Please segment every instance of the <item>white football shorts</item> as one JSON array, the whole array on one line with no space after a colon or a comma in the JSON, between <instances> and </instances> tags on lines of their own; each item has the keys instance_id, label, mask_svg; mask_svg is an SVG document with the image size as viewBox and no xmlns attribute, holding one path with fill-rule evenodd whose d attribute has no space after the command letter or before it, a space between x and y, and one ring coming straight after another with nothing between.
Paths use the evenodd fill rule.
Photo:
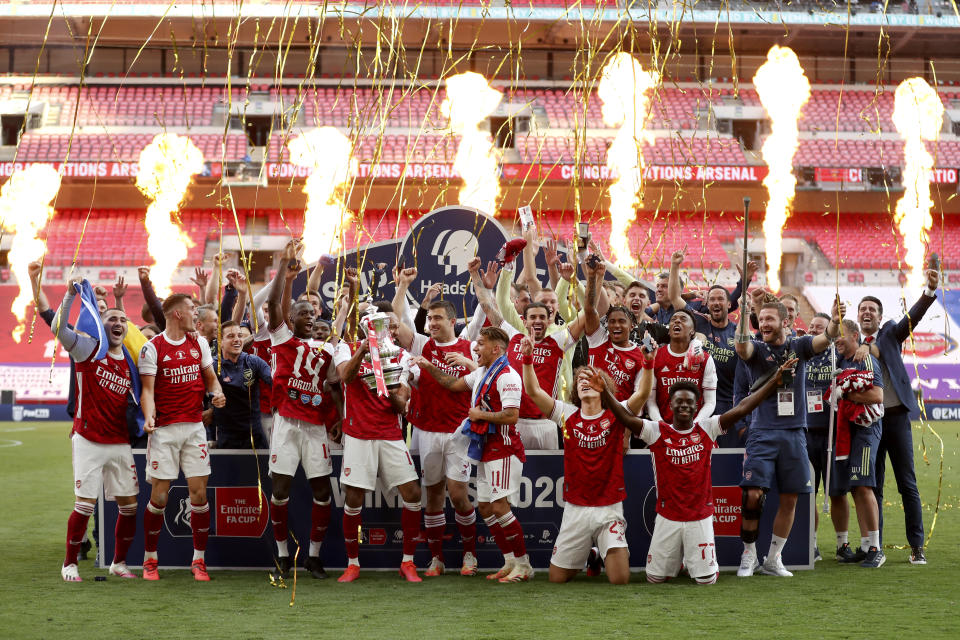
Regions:
<instances>
[{"instance_id":1,"label":"white football shorts","mask_svg":"<svg viewBox=\"0 0 960 640\"><path fill-rule=\"evenodd\" d=\"M205 476L209 476L211 468L205 428L201 422L195 423L175 423L161 427L149 435L146 456L146 478L149 483L153 478L161 480L176 480L182 470L185 478Z\"/></svg>"},{"instance_id":2,"label":"white football shorts","mask_svg":"<svg viewBox=\"0 0 960 640\"><path fill-rule=\"evenodd\" d=\"M516 424L516 428L526 451L537 450L559 450L558 424L548 419L532 419L520 418Z\"/></svg>"},{"instance_id":3,"label":"white football shorts","mask_svg":"<svg viewBox=\"0 0 960 640\"><path fill-rule=\"evenodd\" d=\"M602 557L606 558L608 551L615 548L629 548L625 536L626 524L623 512L622 501L611 505L601 506L582 506L566 503L564 510L560 530L554 548L550 563L562 569L580 570L584 568L592 546L596 543Z\"/></svg>"},{"instance_id":4,"label":"white football shorts","mask_svg":"<svg viewBox=\"0 0 960 640\"><path fill-rule=\"evenodd\" d=\"M307 479L330 475L332 471L331 449L325 425L315 425L302 420L283 417L279 413L274 416L274 423L270 445L270 454L269 471L271 475L276 474L294 476L298 466L302 464Z\"/></svg>"},{"instance_id":5,"label":"white football shorts","mask_svg":"<svg viewBox=\"0 0 960 640\"><path fill-rule=\"evenodd\" d=\"M419 454L424 485L433 486L443 481L444 477L461 482L467 482L470 476L471 466L469 459L458 454L452 443L450 433L425 431L414 426L411 437L411 452Z\"/></svg>"},{"instance_id":6,"label":"white football shorts","mask_svg":"<svg viewBox=\"0 0 960 640\"><path fill-rule=\"evenodd\" d=\"M383 487L389 488L418 480L418 475L409 452L403 440L370 440L360 439L344 434L342 438L343 444L343 457L340 483L370 491L375 490L378 474Z\"/></svg>"},{"instance_id":7,"label":"white football shorts","mask_svg":"<svg viewBox=\"0 0 960 640\"><path fill-rule=\"evenodd\" d=\"M486 503L493 502L502 498L507 498L511 504L516 504L521 484L523 463L514 455L501 459L477 463L477 501Z\"/></svg>"},{"instance_id":8,"label":"white football shorts","mask_svg":"<svg viewBox=\"0 0 960 640\"><path fill-rule=\"evenodd\" d=\"M73 467L75 486L75 495L80 498L98 499L102 489L108 501L118 497L137 496L139 492L137 472L130 444L106 444L93 442L76 433L71 435Z\"/></svg>"},{"instance_id":9,"label":"white football shorts","mask_svg":"<svg viewBox=\"0 0 960 640\"><path fill-rule=\"evenodd\" d=\"M696 521L679 522L667 519L658 514L655 521L655 525L647 557L646 574L663 578L677 577L682 565L693 579L712 576L719 571L715 550L713 520L712 516Z\"/></svg>"}]
</instances>

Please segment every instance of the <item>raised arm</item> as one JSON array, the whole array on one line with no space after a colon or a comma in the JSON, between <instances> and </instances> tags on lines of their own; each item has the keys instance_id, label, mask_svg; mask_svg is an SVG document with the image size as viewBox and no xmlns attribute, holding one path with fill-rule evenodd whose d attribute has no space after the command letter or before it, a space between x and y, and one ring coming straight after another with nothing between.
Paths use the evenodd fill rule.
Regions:
<instances>
[{"instance_id":1,"label":"raised arm","mask_svg":"<svg viewBox=\"0 0 960 640\"><path fill-rule=\"evenodd\" d=\"M523 231L523 237L526 242L523 252L524 266L518 278L519 281L527 286L532 293L540 289L542 286L536 274L536 256L539 251L539 237L535 226L531 226Z\"/></svg>"},{"instance_id":2,"label":"raised arm","mask_svg":"<svg viewBox=\"0 0 960 640\"><path fill-rule=\"evenodd\" d=\"M552 238L548 238L545 242L544 247L545 261L547 266L550 288L555 289L560 281L560 275L557 268L559 261L559 255L557 249L557 241Z\"/></svg>"},{"instance_id":3,"label":"raised arm","mask_svg":"<svg viewBox=\"0 0 960 640\"><path fill-rule=\"evenodd\" d=\"M125 312L123 300L127 290L127 286L122 275L120 275L113 287L113 291L115 306L118 309Z\"/></svg>"},{"instance_id":4,"label":"raised arm","mask_svg":"<svg viewBox=\"0 0 960 640\"><path fill-rule=\"evenodd\" d=\"M793 368L799 360L795 358L787 361L780 366L776 375L771 376L757 391L746 396L736 405L728 411L718 417L721 430L726 431L757 408L760 404L782 381L782 374L785 370Z\"/></svg>"},{"instance_id":5,"label":"raised arm","mask_svg":"<svg viewBox=\"0 0 960 640\"><path fill-rule=\"evenodd\" d=\"M742 360L746 361L751 359L754 352L754 348L749 331L749 314L747 309L741 309L739 321L735 337L735 349L738 355Z\"/></svg>"},{"instance_id":6,"label":"raised arm","mask_svg":"<svg viewBox=\"0 0 960 640\"><path fill-rule=\"evenodd\" d=\"M150 278L150 271L148 266L141 266L137 268L142 293L145 301L153 317L154 323L161 331L165 330L165 318L162 311L162 303L156 293Z\"/></svg>"},{"instance_id":7,"label":"raised arm","mask_svg":"<svg viewBox=\"0 0 960 640\"><path fill-rule=\"evenodd\" d=\"M502 309L494 298L490 290L486 286L480 273L480 258L473 258L468 265L475 293L479 303L491 324L494 326L500 326L506 317L501 313ZM490 275L491 270L496 271L496 264L491 262L485 275ZM513 310L513 314L519 319L519 317L513 309L513 306L508 299L506 308ZM506 319L508 323L513 324L508 317ZM499 295L500 285L498 285L498 293ZM505 276L501 275L501 281Z\"/></svg>"},{"instance_id":8,"label":"raised arm","mask_svg":"<svg viewBox=\"0 0 960 640\"><path fill-rule=\"evenodd\" d=\"M839 301L839 298L835 298L832 307L832 318L824 333L813 337L812 344L812 348L815 353L820 353L826 350L830 345L840 334L840 324L846 312L846 308L845 304Z\"/></svg>"},{"instance_id":9,"label":"raised arm","mask_svg":"<svg viewBox=\"0 0 960 640\"><path fill-rule=\"evenodd\" d=\"M482 273L484 284L487 289L495 289L495 303L498 309L498 318L519 329L523 326L523 322L510 298L511 287L514 277L515 262L511 262L504 265L502 270L499 274L499 279L495 283L495 287L490 287L490 281L494 279L498 270L496 263L490 262L486 271ZM490 322L495 326L499 326L500 322L494 322L494 318L487 311ZM531 298L535 295L536 290L529 290Z\"/></svg>"},{"instance_id":10,"label":"raised arm","mask_svg":"<svg viewBox=\"0 0 960 640\"><path fill-rule=\"evenodd\" d=\"M82 282L81 278L73 277L67 283L67 290L62 302L55 315L51 327L56 338L70 354L74 361L81 362L85 361L97 350L98 342L95 338L77 333L67 326L73 302L76 295L75 285Z\"/></svg>"},{"instance_id":11,"label":"raised arm","mask_svg":"<svg viewBox=\"0 0 960 640\"><path fill-rule=\"evenodd\" d=\"M532 359L533 349L533 341L529 336L525 336L521 342L521 352L523 360L522 373L522 377L525 391L538 408L545 416L549 416L553 410L555 400L547 393L541 387L534 368Z\"/></svg>"},{"instance_id":12,"label":"raised arm","mask_svg":"<svg viewBox=\"0 0 960 640\"><path fill-rule=\"evenodd\" d=\"M400 318L397 330L397 336L401 347L409 351L413 343L414 337L413 329L404 321L408 316L408 306L406 298L410 284L417 278L417 270L414 266L410 268L394 268L395 295L392 301L393 312Z\"/></svg>"},{"instance_id":13,"label":"raised arm","mask_svg":"<svg viewBox=\"0 0 960 640\"><path fill-rule=\"evenodd\" d=\"M600 326L600 316L597 310L597 303L601 281L606 271L605 265L600 261L593 261L588 259L583 266L586 276L586 292L584 298L584 323L585 331L588 336L596 332Z\"/></svg>"},{"instance_id":14,"label":"raised arm","mask_svg":"<svg viewBox=\"0 0 960 640\"><path fill-rule=\"evenodd\" d=\"M652 393L654 380L653 362L656 350L649 350L642 348L645 360L640 376L637 388L631 396L626 401L627 408L635 415L639 415L646 404Z\"/></svg>"},{"instance_id":15,"label":"raised arm","mask_svg":"<svg viewBox=\"0 0 960 640\"><path fill-rule=\"evenodd\" d=\"M36 306L36 311L38 315L43 313L50 309L49 301L42 289L41 284L42 266L40 261L35 261L28 264L28 272Z\"/></svg>"},{"instance_id":16,"label":"raised arm","mask_svg":"<svg viewBox=\"0 0 960 640\"><path fill-rule=\"evenodd\" d=\"M643 420L634 415L616 399L607 386L602 376L598 372L593 371L590 378L590 384L592 388L600 393L603 406L611 411L614 415L618 422L635 434L639 435L643 430Z\"/></svg>"},{"instance_id":17,"label":"raised arm","mask_svg":"<svg viewBox=\"0 0 960 640\"><path fill-rule=\"evenodd\" d=\"M305 290L309 293L314 293L319 294L321 278L324 272L324 260L322 258L310 272Z\"/></svg>"},{"instance_id":18,"label":"raised arm","mask_svg":"<svg viewBox=\"0 0 960 640\"><path fill-rule=\"evenodd\" d=\"M239 323L242 321L246 312L246 305L248 293L247 280L243 271L237 270L235 275L233 284L236 290L237 297L234 303L230 319L234 322Z\"/></svg>"},{"instance_id":19,"label":"raised arm","mask_svg":"<svg viewBox=\"0 0 960 640\"><path fill-rule=\"evenodd\" d=\"M917 301L898 323L895 328L895 336L898 342L902 343L906 340L923 317L936 298L936 293L939 283L939 271L929 268L926 272L926 288Z\"/></svg>"},{"instance_id":20,"label":"raised arm","mask_svg":"<svg viewBox=\"0 0 960 640\"><path fill-rule=\"evenodd\" d=\"M671 264L668 281L668 297L674 310L681 309L686 307L686 302L683 297L683 287L680 281L680 268L683 262L685 255L681 249L673 253L671 259Z\"/></svg>"},{"instance_id":21,"label":"raised arm","mask_svg":"<svg viewBox=\"0 0 960 640\"><path fill-rule=\"evenodd\" d=\"M300 266L297 256L297 251L299 240L291 240L284 246L282 266L278 269L270 290L267 301L268 313L268 329L271 333L284 324L285 320L283 297L288 287L299 272Z\"/></svg>"}]
</instances>

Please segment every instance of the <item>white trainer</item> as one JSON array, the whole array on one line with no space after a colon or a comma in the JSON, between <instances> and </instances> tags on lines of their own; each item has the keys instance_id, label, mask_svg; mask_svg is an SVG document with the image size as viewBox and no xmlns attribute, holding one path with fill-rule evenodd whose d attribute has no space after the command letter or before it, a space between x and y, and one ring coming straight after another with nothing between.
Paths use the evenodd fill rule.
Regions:
<instances>
[{"instance_id":1,"label":"white trainer","mask_svg":"<svg viewBox=\"0 0 960 640\"><path fill-rule=\"evenodd\" d=\"M79 574L77 564L70 564L61 567L61 575L64 581L69 582L81 582L82 580Z\"/></svg>"},{"instance_id":2,"label":"white trainer","mask_svg":"<svg viewBox=\"0 0 960 640\"><path fill-rule=\"evenodd\" d=\"M778 556L774 562L770 562L769 559L761 565L760 570L762 574L781 577L791 577L794 575L784 567L781 557Z\"/></svg>"},{"instance_id":3,"label":"white trainer","mask_svg":"<svg viewBox=\"0 0 960 640\"><path fill-rule=\"evenodd\" d=\"M445 565L439 558L433 557L429 566L424 573L425 576L430 577L434 577L443 575L445 571Z\"/></svg>"},{"instance_id":4,"label":"white trainer","mask_svg":"<svg viewBox=\"0 0 960 640\"><path fill-rule=\"evenodd\" d=\"M510 574L515 566L515 562L511 560L502 565L504 566L496 572L488 575L486 577L487 580L499 580L504 577Z\"/></svg>"},{"instance_id":5,"label":"white trainer","mask_svg":"<svg viewBox=\"0 0 960 640\"><path fill-rule=\"evenodd\" d=\"M129 570L125 562L121 562L117 563L112 563L109 569L109 574L118 577L128 579L134 579L138 577Z\"/></svg>"},{"instance_id":6,"label":"white trainer","mask_svg":"<svg viewBox=\"0 0 960 640\"><path fill-rule=\"evenodd\" d=\"M466 552L463 557L463 561L460 574L464 576L473 576L477 574L478 570L478 562L476 556L472 553Z\"/></svg>"},{"instance_id":7,"label":"white trainer","mask_svg":"<svg viewBox=\"0 0 960 640\"><path fill-rule=\"evenodd\" d=\"M737 572L737 577L748 577L753 576L756 570L760 565L757 556L754 552L745 549L741 558L741 562Z\"/></svg>"},{"instance_id":8,"label":"white trainer","mask_svg":"<svg viewBox=\"0 0 960 640\"><path fill-rule=\"evenodd\" d=\"M499 583L510 583L530 580L534 575L535 571L527 559L526 561L517 562L509 574L499 579Z\"/></svg>"}]
</instances>

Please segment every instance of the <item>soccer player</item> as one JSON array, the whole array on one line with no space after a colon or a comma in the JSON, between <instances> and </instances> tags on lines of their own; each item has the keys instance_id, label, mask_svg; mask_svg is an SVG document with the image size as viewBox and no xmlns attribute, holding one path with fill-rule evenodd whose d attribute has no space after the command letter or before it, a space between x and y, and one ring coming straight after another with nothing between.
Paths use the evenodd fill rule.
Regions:
<instances>
[{"instance_id":1,"label":"soccer player","mask_svg":"<svg viewBox=\"0 0 960 640\"><path fill-rule=\"evenodd\" d=\"M835 460L831 480L830 495L838 497L846 502L846 494L852 492L861 534L861 543L856 553L845 554L839 562L858 563L865 568L878 568L884 564L886 558L880 545L879 518L879 506L873 489L876 483L876 457L881 439L883 408L883 384L879 362L872 354L860 362L853 360L860 343L859 326L853 320L843 320L843 334L836 341L837 352L842 358L837 365L843 370L835 383L836 390L832 400L842 397L837 406L836 445ZM834 521L837 531L847 532L850 511L846 511L846 520ZM859 376L853 372L866 372Z\"/></svg>"},{"instance_id":2,"label":"soccer player","mask_svg":"<svg viewBox=\"0 0 960 640\"><path fill-rule=\"evenodd\" d=\"M883 308L880 300L872 296L863 297L858 306L858 319L864 339L872 354L879 359L882 370L885 413L881 440L877 456L877 474L875 491L878 503L882 505L886 460L888 453L903 505L907 540L911 548L910 562L915 565L925 565L927 561L924 552L924 535L921 503L914 468L914 454L911 429L910 414L919 410L902 358L902 346L935 300L939 281L939 271L929 268L926 272L926 286L917 301L899 322L888 321L882 324ZM882 532L883 519L881 511L880 527Z\"/></svg>"},{"instance_id":3,"label":"soccer player","mask_svg":"<svg viewBox=\"0 0 960 640\"><path fill-rule=\"evenodd\" d=\"M702 403L697 416L699 422L714 414L716 401L717 373L712 358L694 338L696 334L694 312L687 309L676 309L669 320L669 343L658 348L654 360L654 389L646 403L648 414L653 421L661 420L672 423L672 410L669 400L669 389L673 384L682 380L693 382L700 390L698 401Z\"/></svg>"},{"instance_id":4,"label":"soccer player","mask_svg":"<svg viewBox=\"0 0 960 640\"><path fill-rule=\"evenodd\" d=\"M267 302L273 369L274 397L277 403L271 440L269 471L272 479L271 518L277 550L276 577L287 577L292 563L288 547L288 508L290 487L298 466L302 466L313 496L309 550L304 566L314 578L323 579L327 577L319 554L331 517L331 485L329 476L332 471L331 448L327 430L340 422L339 410L324 384L337 382L336 371L333 365L334 348L330 343L318 343L313 340L315 309L308 299L299 300L286 312L293 281L300 272L299 241L289 241L284 249L281 267L275 276ZM284 319L288 314L290 318L290 327Z\"/></svg>"},{"instance_id":5,"label":"soccer player","mask_svg":"<svg viewBox=\"0 0 960 640\"><path fill-rule=\"evenodd\" d=\"M698 584L707 585L716 583L719 568L716 560L713 527L714 511L710 462L716 438L762 402L780 382L781 373L796 364L796 359L785 361L757 392L750 395L728 412L700 419L695 417L700 399L700 389L694 382L682 380L672 384L669 393L674 422L643 420L637 418L612 396L601 378L591 378L592 386L603 394L603 406L612 412L616 419L639 435L650 447L654 467L657 497L655 526L647 558L646 573L648 582L660 583L675 577L683 566Z\"/></svg>"},{"instance_id":6,"label":"soccer player","mask_svg":"<svg viewBox=\"0 0 960 640\"><path fill-rule=\"evenodd\" d=\"M182 470L187 482L191 506L190 524L193 533L194 553L191 570L196 581L209 581L204 558L209 531L210 515L206 490L210 467L210 456L202 419L204 393L211 393L213 407L225 407L225 398L212 366L213 361L207 340L193 332L196 325L196 306L188 294L171 294L162 304L166 329L143 346L139 360L139 369L142 382L141 405L145 419L144 430L148 435L146 479L152 484L151 498L144 515L145 551L143 569L143 579L158 580L157 542L163 525L170 484Z\"/></svg>"},{"instance_id":7,"label":"soccer player","mask_svg":"<svg viewBox=\"0 0 960 640\"><path fill-rule=\"evenodd\" d=\"M596 267L592 266L591 261L585 261L584 268L587 280L584 302L584 323L589 346L588 359L590 366L603 371L609 375L614 382L617 400L625 400L637 391L640 381L640 373L644 366L646 359L642 350L638 345L630 340L631 329L635 321L633 314L625 307L610 307L606 316L606 328L602 325L596 307L599 286L606 270L604 263L598 263Z\"/></svg>"},{"instance_id":8,"label":"soccer player","mask_svg":"<svg viewBox=\"0 0 960 640\"><path fill-rule=\"evenodd\" d=\"M789 327L787 309L779 302L767 302L760 306L758 317L761 340L751 339L747 330L748 314L742 312L736 340L736 349L757 386L766 375L774 375L778 367L788 360L798 359L797 372L786 376L775 394L763 400L754 412L746 443L746 450L740 485L743 491L741 535L744 549L737 575L743 577L752 576L758 567L764 574L785 577L793 576L783 565L781 554L792 526L799 493L812 493L805 434L807 399L805 364L815 354L823 352L839 334L839 322L846 307L834 303L832 318L824 334L817 336L788 337ZM761 568L756 549L759 522L767 489L775 486L779 492L779 504L768 554Z\"/></svg>"},{"instance_id":9,"label":"soccer player","mask_svg":"<svg viewBox=\"0 0 960 640\"><path fill-rule=\"evenodd\" d=\"M213 366L226 399L226 404L222 409L212 408L203 413L211 420L217 448L222 449L264 448L268 446L261 424L259 382L272 384L272 374L268 363L256 356L242 351L243 341L241 327L233 321L227 321L221 325L222 344L220 357L215 356Z\"/></svg>"},{"instance_id":10,"label":"soccer player","mask_svg":"<svg viewBox=\"0 0 960 640\"><path fill-rule=\"evenodd\" d=\"M80 334L66 326L80 278L68 280L67 291L53 325L55 336L68 352L75 363L77 394L76 408L71 435L76 502L68 520L65 558L61 570L63 581L80 582L77 559L89 520L102 489L107 498L117 501L119 512L115 533L115 550L109 573L122 578L136 578L126 565L126 555L136 531L138 480L129 440L127 424L127 406L136 373L132 360L122 346L127 330L127 318L121 310L107 308L100 317L107 344L102 346L97 338Z\"/></svg>"},{"instance_id":11,"label":"soccer player","mask_svg":"<svg viewBox=\"0 0 960 640\"><path fill-rule=\"evenodd\" d=\"M510 366L506 353L510 340L505 331L496 327L483 327L474 348L479 368L461 379L447 374L421 356L415 359L416 364L436 379L441 386L452 392L472 391L471 407L468 414L471 433L480 434L482 441L477 459L477 509L504 557L504 566L486 579L507 583L529 580L534 574L526 549L522 526L511 511L510 504L519 494L525 450L515 426L520 413L522 384L519 374Z\"/></svg>"},{"instance_id":12,"label":"soccer player","mask_svg":"<svg viewBox=\"0 0 960 640\"><path fill-rule=\"evenodd\" d=\"M449 436L466 420L470 405L470 391L451 392L440 386L432 375L419 375L419 367L413 366L410 371L417 377L418 386L412 390L411 407L406 418L414 425L411 437L411 450L419 453L426 495L426 509L424 514L425 534L432 557L430 566L423 574L428 577L443 575L445 569L442 546L446 524L444 506L446 489L456 512L455 517L464 547L461 575L473 576L477 573L476 544L476 512L469 499L467 483L472 469L469 460L456 449ZM472 347L469 339L455 336L456 310L448 300L438 300L428 306L427 323L430 337L415 333L404 323L399 323L397 332L400 345L414 357L421 356L448 375L461 379L476 368L472 358ZM397 271L397 294L401 302L417 273L415 267ZM398 309L395 298L394 311L399 316L403 311Z\"/></svg>"},{"instance_id":13,"label":"soccer player","mask_svg":"<svg viewBox=\"0 0 960 640\"><path fill-rule=\"evenodd\" d=\"M553 399L540 387L532 361L534 344L527 336L522 342L524 388L531 399L544 414L563 426L568 435L564 449L564 514L549 567L549 581L554 582L568 582L585 566L595 542L612 585L629 583L629 553L625 535L626 525L622 503L626 496L623 468L624 424L615 418L612 412L601 405L600 393L590 385L591 377L602 370L584 366L574 372L576 384L570 393L572 404ZM644 372L635 394L624 400L631 412L642 409L652 384L652 358L641 363ZM591 297L591 284L588 276L587 299Z\"/></svg>"},{"instance_id":14,"label":"soccer player","mask_svg":"<svg viewBox=\"0 0 960 640\"><path fill-rule=\"evenodd\" d=\"M408 582L421 582L414 561L421 520L421 491L418 475L404 441L399 416L403 414L411 393L405 379L401 379L399 386L388 390L387 396L380 396L376 389L369 389L361 377L373 373L373 366L365 357L369 351L368 338L355 342L341 341L336 348L334 360L343 388L344 399L343 442L343 457L340 483L346 487L344 504L343 529L348 565L338 582L352 582L359 577L359 536L362 522L361 511L365 493L375 489L378 476L384 488L397 487L402 500L401 525L403 536L403 554L399 572ZM373 303L377 310L391 315L391 331L396 332L398 322L389 302L380 301Z\"/></svg>"},{"instance_id":15,"label":"soccer player","mask_svg":"<svg viewBox=\"0 0 960 640\"><path fill-rule=\"evenodd\" d=\"M565 352L575 346L583 332L584 321L582 316L572 323L552 332L547 331L550 324L550 312L546 305L540 302L533 302L526 307L523 319L525 332L533 338L535 345L533 358L541 386L554 398L560 392L560 370ZM523 398L516 427L525 449L534 450L559 450L559 440L556 424L544 416L525 393ZM468 265L478 300L491 325L501 327L509 337L507 356L515 371L522 366L520 346L524 333L511 325L503 318L490 290L486 288L479 275L479 259L474 258Z\"/></svg>"}]
</instances>

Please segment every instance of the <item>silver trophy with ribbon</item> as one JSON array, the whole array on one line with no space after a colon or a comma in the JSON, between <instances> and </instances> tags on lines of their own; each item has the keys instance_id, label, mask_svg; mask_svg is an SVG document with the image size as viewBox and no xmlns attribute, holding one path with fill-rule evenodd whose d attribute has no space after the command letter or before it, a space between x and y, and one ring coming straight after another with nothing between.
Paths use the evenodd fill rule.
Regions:
<instances>
[{"instance_id":1,"label":"silver trophy with ribbon","mask_svg":"<svg viewBox=\"0 0 960 640\"><path fill-rule=\"evenodd\" d=\"M371 366L369 370L360 377L370 390L375 391L380 395L387 396L387 390L399 386L402 369L400 359L402 351L400 347L393 342L390 327L392 318L390 314L379 312L374 312L365 316L362 320L366 333L369 349L364 358Z\"/></svg>"}]
</instances>

